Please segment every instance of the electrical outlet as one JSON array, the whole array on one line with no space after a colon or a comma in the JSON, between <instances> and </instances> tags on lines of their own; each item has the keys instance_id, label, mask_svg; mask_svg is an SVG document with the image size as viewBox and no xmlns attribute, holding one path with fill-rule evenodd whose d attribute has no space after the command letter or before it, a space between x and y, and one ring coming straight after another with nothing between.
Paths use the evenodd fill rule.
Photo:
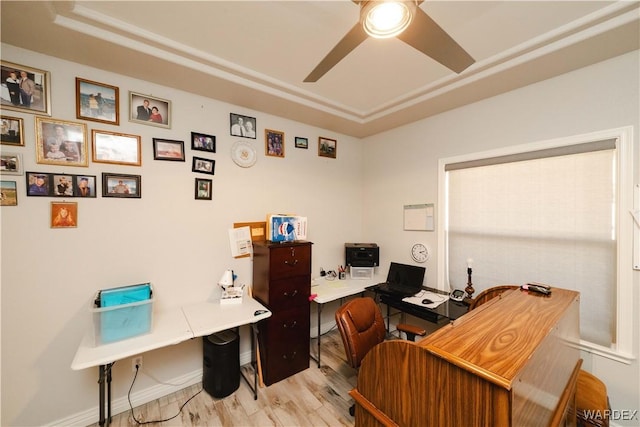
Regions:
<instances>
[{"instance_id":1,"label":"electrical outlet","mask_svg":"<svg viewBox=\"0 0 640 427\"><path fill-rule=\"evenodd\" d=\"M136 370L141 370L142 368L143 359L142 356L137 356L132 359L132 370L135 374ZM135 368L137 367L138 369Z\"/></svg>"}]
</instances>

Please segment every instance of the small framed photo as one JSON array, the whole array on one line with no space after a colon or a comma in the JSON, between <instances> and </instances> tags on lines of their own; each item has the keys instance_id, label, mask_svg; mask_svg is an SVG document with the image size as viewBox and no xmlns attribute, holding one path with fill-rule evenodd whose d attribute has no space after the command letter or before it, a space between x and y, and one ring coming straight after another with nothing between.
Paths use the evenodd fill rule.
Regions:
<instances>
[{"instance_id":1,"label":"small framed photo","mask_svg":"<svg viewBox=\"0 0 640 427\"><path fill-rule=\"evenodd\" d=\"M52 188L53 192L52 196L63 197L73 197L73 175L54 174L52 175L53 183Z\"/></svg>"},{"instance_id":2,"label":"small framed photo","mask_svg":"<svg viewBox=\"0 0 640 427\"><path fill-rule=\"evenodd\" d=\"M4 145L20 146L24 146L23 131L23 118L12 117L1 115L1 124L0 143Z\"/></svg>"},{"instance_id":3,"label":"small framed photo","mask_svg":"<svg viewBox=\"0 0 640 427\"><path fill-rule=\"evenodd\" d=\"M337 152L337 142L335 139L331 139L323 137L319 137L318 146L318 155L321 157L336 158Z\"/></svg>"},{"instance_id":4,"label":"small framed photo","mask_svg":"<svg viewBox=\"0 0 640 427\"><path fill-rule=\"evenodd\" d=\"M185 161L184 141L170 140L157 138L153 138L153 146L154 160L181 161Z\"/></svg>"},{"instance_id":5,"label":"small framed photo","mask_svg":"<svg viewBox=\"0 0 640 427\"><path fill-rule=\"evenodd\" d=\"M298 148L304 149L308 149L308 139L303 137L295 137L295 147Z\"/></svg>"},{"instance_id":6,"label":"small framed photo","mask_svg":"<svg viewBox=\"0 0 640 427\"><path fill-rule=\"evenodd\" d=\"M197 157L193 156L192 171L197 172L213 175L215 174L215 160Z\"/></svg>"},{"instance_id":7,"label":"small framed photo","mask_svg":"<svg viewBox=\"0 0 640 427\"><path fill-rule=\"evenodd\" d=\"M125 134L92 129L92 161L98 163L105 163L137 166L141 166L141 137L136 135Z\"/></svg>"},{"instance_id":8,"label":"small framed photo","mask_svg":"<svg viewBox=\"0 0 640 427\"><path fill-rule=\"evenodd\" d=\"M285 158L284 132L277 131L268 129L265 129L265 154L268 156L278 157Z\"/></svg>"},{"instance_id":9,"label":"small framed photo","mask_svg":"<svg viewBox=\"0 0 640 427\"><path fill-rule=\"evenodd\" d=\"M130 97L129 101L130 113L129 121L139 123L166 128L170 128L171 110L171 101L147 95L144 95L133 92L129 92Z\"/></svg>"},{"instance_id":10,"label":"small framed photo","mask_svg":"<svg viewBox=\"0 0 640 427\"><path fill-rule=\"evenodd\" d=\"M0 78L3 83L3 89L1 98L1 105L3 109L50 116L51 112L50 85L50 72L26 66L4 61L0 62ZM3 90L6 84L6 92Z\"/></svg>"},{"instance_id":11,"label":"small framed photo","mask_svg":"<svg viewBox=\"0 0 640 427\"><path fill-rule=\"evenodd\" d=\"M17 206L17 187L15 181L8 181L2 180L0 183L0 206Z\"/></svg>"},{"instance_id":12,"label":"small framed photo","mask_svg":"<svg viewBox=\"0 0 640 427\"><path fill-rule=\"evenodd\" d=\"M141 176L139 175L111 174L113 173L102 173L102 196L105 197L130 198L141 198Z\"/></svg>"},{"instance_id":13,"label":"small framed photo","mask_svg":"<svg viewBox=\"0 0 640 427\"><path fill-rule=\"evenodd\" d=\"M76 118L81 119L111 124L115 125L119 125L119 88L114 86L83 79L76 76Z\"/></svg>"},{"instance_id":14,"label":"small framed photo","mask_svg":"<svg viewBox=\"0 0 640 427\"><path fill-rule=\"evenodd\" d=\"M51 202L51 228L76 228L78 220L78 211L77 202Z\"/></svg>"},{"instance_id":15,"label":"small framed photo","mask_svg":"<svg viewBox=\"0 0 640 427\"><path fill-rule=\"evenodd\" d=\"M240 136L240 137L256 139L256 118L237 114L233 113L230 113L230 134L233 136Z\"/></svg>"},{"instance_id":16,"label":"small framed photo","mask_svg":"<svg viewBox=\"0 0 640 427\"><path fill-rule=\"evenodd\" d=\"M191 132L191 150L204 151L214 153L216 152L216 137L212 135L208 135L200 133Z\"/></svg>"},{"instance_id":17,"label":"small framed photo","mask_svg":"<svg viewBox=\"0 0 640 427\"><path fill-rule=\"evenodd\" d=\"M27 172L26 176L27 196L50 196L50 175L46 173L34 172Z\"/></svg>"},{"instance_id":18,"label":"small framed photo","mask_svg":"<svg viewBox=\"0 0 640 427\"><path fill-rule=\"evenodd\" d=\"M195 181L195 200L212 200L212 180L208 179L196 178Z\"/></svg>"},{"instance_id":19,"label":"small framed photo","mask_svg":"<svg viewBox=\"0 0 640 427\"><path fill-rule=\"evenodd\" d=\"M88 161L87 126L83 123L79 123L40 117L36 117L35 123L36 129L36 162L40 164L87 167Z\"/></svg>"},{"instance_id":20,"label":"small framed photo","mask_svg":"<svg viewBox=\"0 0 640 427\"><path fill-rule=\"evenodd\" d=\"M23 175L23 168L22 155L18 153L0 152L0 174L5 175Z\"/></svg>"},{"instance_id":21,"label":"small framed photo","mask_svg":"<svg viewBox=\"0 0 640 427\"><path fill-rule=\"evenodd\" d=\"M86 175L74 175L74 189L73 191L74 197L89 197L94 198L97 196L96 187L96 176Z\"/></svg>"}]
</instances>

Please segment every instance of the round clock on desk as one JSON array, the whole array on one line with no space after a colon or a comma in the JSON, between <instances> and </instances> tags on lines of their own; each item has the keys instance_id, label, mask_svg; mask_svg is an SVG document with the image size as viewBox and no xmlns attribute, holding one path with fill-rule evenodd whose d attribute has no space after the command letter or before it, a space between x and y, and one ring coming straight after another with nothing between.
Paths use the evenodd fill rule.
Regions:
<instances>
[{"instance_id":1,"label":"round clock on desk","mask_svg":"<svg viewBox=\"0 0 640 427\"><path fill-rule=\"evenodd\" d=\"M411 255L414 261L421 263L422 263L426 262L429 258L429 254L428 250L424 244L420 243L417 243L412 246L411 251Z\"/></svg>"}]
</instances>

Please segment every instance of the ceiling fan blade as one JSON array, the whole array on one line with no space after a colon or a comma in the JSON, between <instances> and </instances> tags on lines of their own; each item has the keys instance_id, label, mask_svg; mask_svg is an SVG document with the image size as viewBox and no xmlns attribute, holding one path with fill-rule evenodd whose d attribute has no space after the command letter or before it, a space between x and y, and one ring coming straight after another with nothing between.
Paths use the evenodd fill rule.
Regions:
<instances>
[{"instance_id":1,"label":"ceiling fan blade","mask_svg":"<svg viewBox=\"0 0 640 427\"><path fill-rule=\"evenodd\" d=\"M368 37L361 24L358 22L338 43L303 81L306 82L315 82L321 78L326 73L345 57Z\"/></svg>"},{"instance_id":2,"label":"ceiling fan blade","mask_svg":"<svg viewBox=\"0 0 640 427\"><path fill-rule=\"evenodd\" d=\"M476 61L431 18L421 9L418 7L412 22L406 30L396 37L450 69L458 73L463 71Z\"/></svg>"}]
</instances>

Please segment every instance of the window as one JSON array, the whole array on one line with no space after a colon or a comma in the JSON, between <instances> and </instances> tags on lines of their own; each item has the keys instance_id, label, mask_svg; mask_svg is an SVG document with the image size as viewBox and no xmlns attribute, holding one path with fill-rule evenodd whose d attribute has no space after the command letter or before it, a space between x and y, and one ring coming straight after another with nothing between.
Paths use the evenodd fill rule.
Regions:
<instances>
[{"instance_id":1,"label":"window","mask_svg":"<svg viewBox=\"0 0 640 427\"><path fill-rule=\"evenodd\" d=\"M581 295L581 335L584 346L604 352L626 353L630 349L631 337L619 326L630 314L631 307L624 298L625 287L630 287L632 263L632 241L620 231L630 226L629 203L632 190L631 157L627 152L630 130L588 135L557 141L538 143L506 150L441 161L442 215L445 221L440 247L446 248L441 266L443 288L465 288L467 280L466 271L468 258L473 258L473 282L476 293L491 286L502 284L519 284L534 281L579 291Z\"/></svg>"}]
</instances>

